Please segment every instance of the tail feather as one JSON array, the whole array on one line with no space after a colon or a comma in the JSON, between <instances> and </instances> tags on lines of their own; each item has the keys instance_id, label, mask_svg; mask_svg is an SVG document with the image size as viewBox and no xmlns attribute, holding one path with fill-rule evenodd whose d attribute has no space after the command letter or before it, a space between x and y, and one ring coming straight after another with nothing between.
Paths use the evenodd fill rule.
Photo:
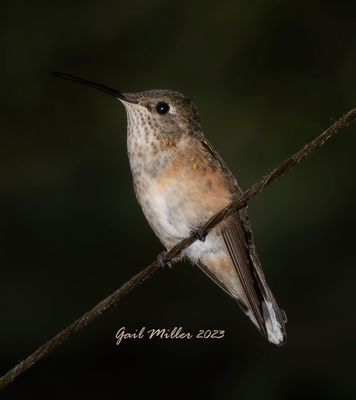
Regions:
<instances>
[{"instance_id":1,"label":"tail feather","mask_svg":"<svg viewBox=\"0 0 356 400\"><path fill-rule=\"evenodd\" d=\"M284 312L280 309L271 291L268 286L255 250L252 240L252 234L247 234L250 230L248 225L245 225L243 220L236 216L232 216L220 229L209 234L204 243L198 242L189 247L188 257L197 265L219 286L237 302L242 310L249 318L268 341L277 345L281 345L286 341L285 324L286 320Z\"/></svg>"},{"instance_id":2,"label":"tail feather","mask_svg":"<svg viewBox=\"0 0 356 400\"><path fill-rule=\"evenodd\" d=\"M240 215L231 217L225 227L221 232L227 249L237 274L237 279L242 285L242 293L240 292L238 297L243 299L249 310L247 314L255 324L263 335L272 343L278 345L282 345L286 340L284 312L280 309L271 291L268 286L259 261L253 242L251 229L249 225L246 210L241 210Z\"/></svg>"},{"instance_id":3,"label":"tail feather","mask_svg":"<svg viewBox=\"0 0 356 400\"><path fill-rule=\"evenodd\" d=\"M285 314L281 309L276 310L272 303L264 300L261 302L263 318L265 327L265 331L262 331L252 311L241 306L240 300L236 299L239 304L249 318L262 334L270 342L276 345L282 345L286 342L286 337L284 325L286 321Z\"/></svg>"},{"instance_id":4,"label":"tail feather","mask_svg":"<svg viewBox=\"0 0 356 400\"><path fill-rule=\"evenodd\" d=\"M272 303L265 300L262 304L263 310L263 314L268 337L268 340L272 343L277 344L275 345L280 345L284 343L286 338L283 325L280 320L277 316L274 308Z\"/></svg>"},{"instance_id":5,"label":"tail feather","mask_svg":"<svg viewBox=\"0 0 356 400\"><path fill-rule=\"evenodd\" d=\"M201 262L196 263L204 273L218 285L222 289L236 301L242 310L249 318L261 333L270 342L277 345L281 345L285 342L286 336L284 326L286 319L284 311L279 308L275 301L271 292L267 286L261 282L258 276L256 280L261 284L256 285L259 296L262 300L260 303L263 327L262 329L256 318L254 313L246 297L243 292L242 286L237 276L231 278L234 273L234 267L231 262L226 262L226 258L222 257L205 257L205 263ZM218 273L224 270L223 274Z\"/></svg>"}]
</instances>

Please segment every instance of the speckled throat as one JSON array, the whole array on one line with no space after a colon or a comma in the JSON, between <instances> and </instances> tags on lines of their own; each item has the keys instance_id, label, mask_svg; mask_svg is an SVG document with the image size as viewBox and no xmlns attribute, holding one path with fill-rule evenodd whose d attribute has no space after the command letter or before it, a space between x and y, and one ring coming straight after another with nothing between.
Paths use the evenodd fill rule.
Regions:
<instances>
[{"instance_id":1,"label":"speckled throat","mask_svg":"<svg viewBox=\"0 0 356 400\"><path fill-rule=\"evenodd\" d=\"M174 132L174 136L164 131L157 121L155 121L149 110L145 107L137 104L124 103L127 113L127 147L129 159L135 185L138 184L142 175L156 176L161 171L174 159L173 154L177 143L177 139L182 136L178 132Z\"/></svg>"}]
</instances>

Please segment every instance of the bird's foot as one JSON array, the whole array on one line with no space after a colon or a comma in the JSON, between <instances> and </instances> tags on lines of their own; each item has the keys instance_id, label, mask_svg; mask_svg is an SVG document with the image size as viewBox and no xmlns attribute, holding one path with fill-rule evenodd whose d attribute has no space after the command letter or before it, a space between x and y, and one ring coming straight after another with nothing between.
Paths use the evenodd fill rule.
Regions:
<instances>
[{"instance_id":1,"label":"bird's foot","mask_svg":"<svg viewBox=\"0 0 356 400\"><path fill-rule=\"evenodd\" d=\"M207 236L207 232L204 230L202 226L197 226L199 227L194 228L191 232L192 235L197 239L203 242L205 242L206 236Z\"/></svg>"},{"instance_id":2,"label":"bird's foot","mask_svg":"<svg viewBox=\"0 0 356 400\"><path fill-rule=\"evenodd\" d=\"M169 267L167 268L172 268L173 265L171 261L167 260L166 259L167 251L162 251L157 257L157 261L160 267L162 268Z\"/></svg>"}]
</instances>

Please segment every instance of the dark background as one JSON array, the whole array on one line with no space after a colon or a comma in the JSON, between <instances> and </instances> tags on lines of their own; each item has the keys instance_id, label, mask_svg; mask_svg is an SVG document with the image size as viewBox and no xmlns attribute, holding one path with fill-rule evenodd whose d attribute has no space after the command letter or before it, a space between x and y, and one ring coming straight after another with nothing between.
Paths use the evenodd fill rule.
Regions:
<instances>
[{"instance_id":1,"label":"dark background","mask_svg":"<svg viewBox=\"0 0 356 400\"><path fill-rule=\"evenodd\" d=\"M147 224L134 197L126 151L126 116L121 104L99 92L51 77L49 71L57 70L75 74L130 92L169 87L187 94L199 107L205 134L228 163L244 189L318 134L336 118L356 105L356 3L351 1L137 1L85 1L4 1L1 5L1 36L0 188L1 192L0 373L5 372L153 260L162 248ZM355 395L355 268L354 257L355 207L354 166L356 131L355 124L250 202L250 213L260 258L277 299L288 314L288 342L282 349L266 343L232 300L196 269L186 264L158 272L96 321L74 337L0 393L0 399L131 398L146 397L228 399L350 399ZM195 334L199 329L226 329L223 340L131 340L115 346L115 332L123 326L132 331L141 327L170 329L177 325Z\"/></svg>"}]
</instances>

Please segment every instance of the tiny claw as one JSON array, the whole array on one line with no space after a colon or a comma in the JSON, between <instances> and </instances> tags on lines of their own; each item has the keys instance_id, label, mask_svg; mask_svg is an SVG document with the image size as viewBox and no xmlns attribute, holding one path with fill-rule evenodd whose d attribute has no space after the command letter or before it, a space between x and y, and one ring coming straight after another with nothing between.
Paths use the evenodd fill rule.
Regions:
<instances>
[{"instance_id":1,"label":"tiny claw","mask_svg":"<svg viewBox=\"0 0 356 400\"><path fill-rule=\"evenodd\" d=\"M168 268L172 268L173 265L171 261L167 261L166 258L167 251L162 251L157 257L157 261L159 265L161 268L165 268L167 266Z\"/></svg>"},{"instance_id":2,"label":"tiny claw","mask_svg":"<svg viewBox=\"0 0 356 400\"><path fill-rule=\"evenodd\" d=\"M199 240L203 242L205 242L206 236L207 236L207 232L204 230L202 226L201 226L194 228L191 232L192 236L193 235Z\"/></svg>"}]
</instances>

